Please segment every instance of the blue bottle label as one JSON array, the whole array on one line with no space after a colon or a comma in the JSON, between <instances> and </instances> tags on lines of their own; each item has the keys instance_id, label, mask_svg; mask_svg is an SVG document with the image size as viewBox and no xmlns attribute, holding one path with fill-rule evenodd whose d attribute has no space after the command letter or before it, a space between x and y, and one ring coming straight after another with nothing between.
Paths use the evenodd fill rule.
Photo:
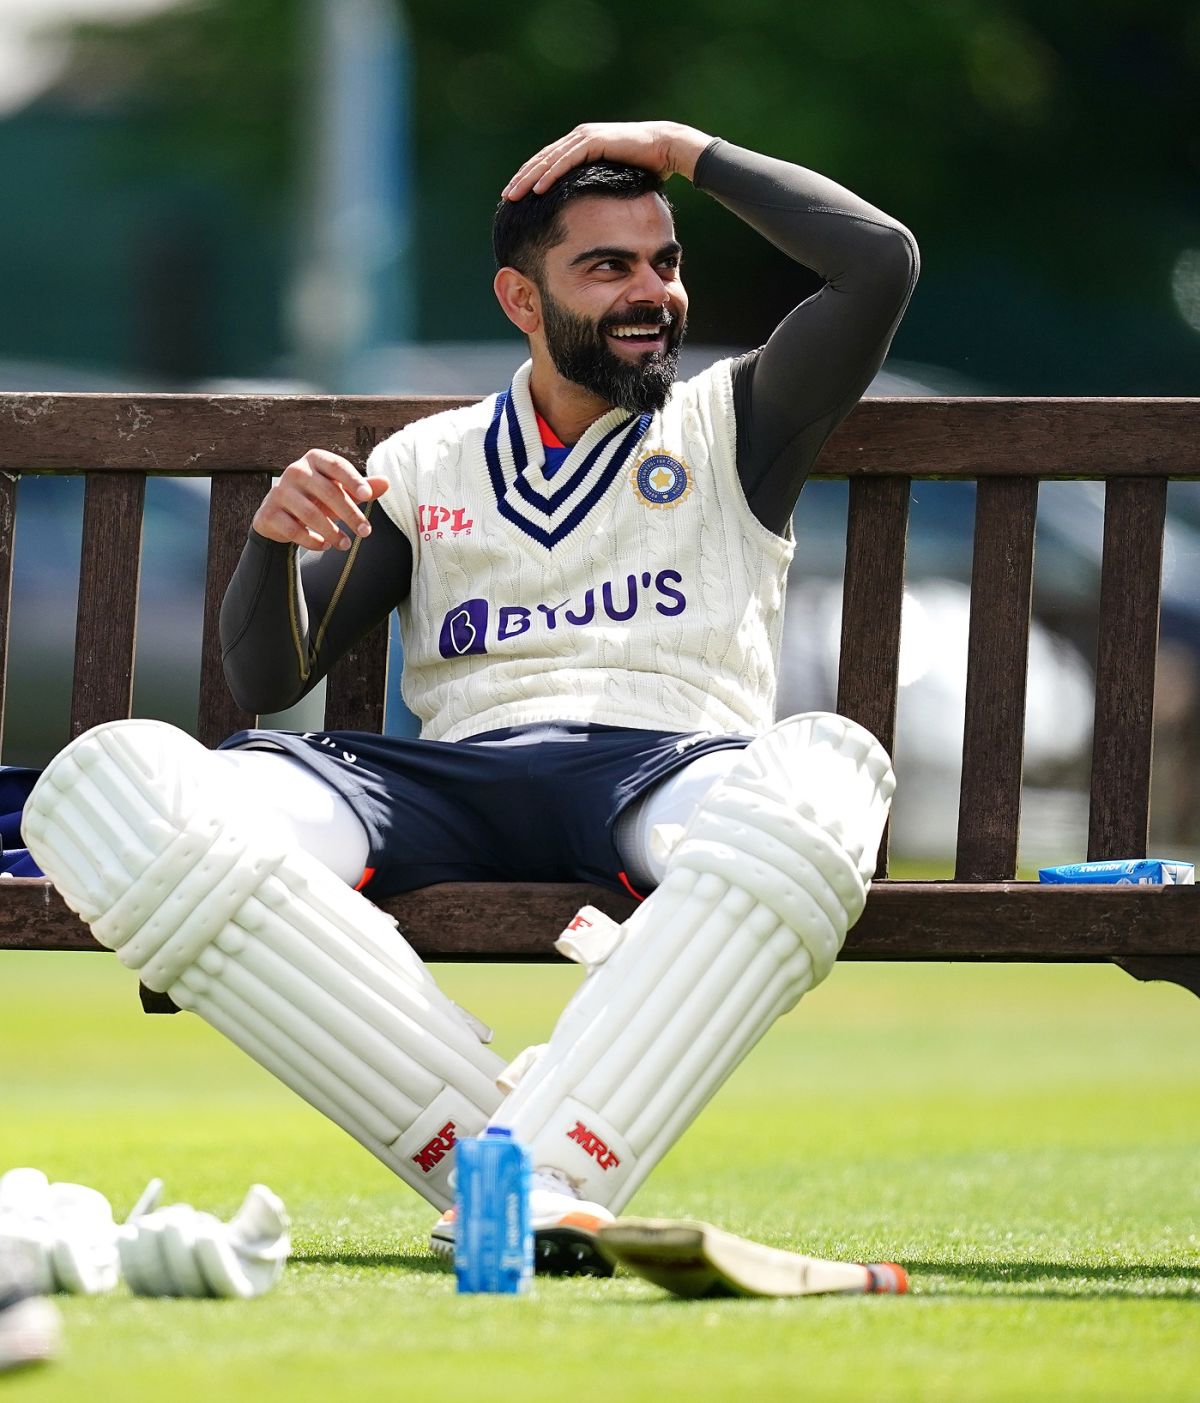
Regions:
<instances>
[{"instance_id":1,"label":"blue bottle label","mask_svg":"<svg viewBox=\"0 0 1200 1403\"><path fill-rule=\"evenodd\" d=\"M456 1149L456 1205L455 1266L459 1292L517 1293L526 1289L532 1276L533 1243L529 1212L530 1156L526 1148L503 1134L486 1134L482 1137L459 1140Z\"/></svg>"}]
</instances>

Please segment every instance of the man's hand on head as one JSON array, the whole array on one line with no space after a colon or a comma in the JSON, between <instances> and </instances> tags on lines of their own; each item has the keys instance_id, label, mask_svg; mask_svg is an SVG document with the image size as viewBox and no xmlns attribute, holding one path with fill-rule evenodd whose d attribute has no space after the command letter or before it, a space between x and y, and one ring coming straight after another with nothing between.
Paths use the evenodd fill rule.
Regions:
<instances>
[{"instance_id":1,"label":"man's hand on head","mask_svg":"<svg viewBox=\"0 0 1200 1403\"><path fill-rule=\"evenodd\" d=\"M353 541L338 525L343 522L354 535L365 537L372 530L361 508L388 490L388 480L380 476L362 476L346 458L325 450L311 449L286 468L260 505L252 521L252 528L266 539L316 550L348 549Z\"/></svg>"},{"instance_id":2,"label":"man's hand on head","mask_svg":"<svg viewBox=\"0 0 1200 1403\"><path fill-rule=\"evenodd\" d=\"M593 161L604 160L644 167L664 177L677 173L692 180L697 159L713 138L695 129L668 120L647 122L594 123L581 124L560 139L547 145L522 165L502 191L502 198L515 201L530 193L543 194L561 176L573 167Z\"/></svg>"}]
</instances>

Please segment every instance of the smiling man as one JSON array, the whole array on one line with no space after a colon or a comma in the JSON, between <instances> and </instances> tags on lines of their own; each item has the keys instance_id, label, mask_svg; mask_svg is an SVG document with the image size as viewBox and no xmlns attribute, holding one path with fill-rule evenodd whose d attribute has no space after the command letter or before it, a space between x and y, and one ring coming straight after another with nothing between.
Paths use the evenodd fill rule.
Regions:
<instances>
[{"instance_id":1,"label":"smiling man","mask_svg":"<svg viewBox=\"0 0 1200 1403\"><path fill-rule=\"evenodd\" d=\"M865 899L894 783L888 758L873 738L845 718L816 713L772 723L792 510L820 447L878 370L916 279L916 247L905 228L828 179L670 122L583 125L530 158L506 186L492 226L499 306L528 339L529 357L507 388L475 405L418 421L379 446L362 476L343 457L315 448L288 466L261 504L221 616L227 680L248 711L276 711L300 698L358 638L398 607L405 645L404 697L423 724L419 741L344 733L241 732L213 754L158 722L115 722L75 741L43 776L25 815L28 846L70 902L146 981L209 1020L343 1127L442 1210L433 1246L453 1249L452 1146L497 1120L531 1145L538 1172L532 1211L545 1270L607 1270L590 1244L773 1021L828 972ZM559 943L590 972L545 1046L504 1067L383 916L351 888L379 897L445 880L587 880L645 899L622 927L585 907ZM688 307L680 243L662 184L672 174L691 180L825 282L754 351L676 381Z\"/></svg>"}]
</instances>

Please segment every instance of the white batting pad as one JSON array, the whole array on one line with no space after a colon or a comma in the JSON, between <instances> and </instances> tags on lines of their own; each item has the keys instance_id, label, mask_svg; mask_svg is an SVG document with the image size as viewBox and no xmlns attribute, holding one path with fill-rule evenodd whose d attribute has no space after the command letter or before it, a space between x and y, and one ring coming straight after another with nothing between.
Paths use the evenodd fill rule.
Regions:
<instances>
[{"instance_id":1,"label":"white batting pad","mask_svg":"<svg viewBox=\"0 0 1200 1403\"><path fill-rule=\"evenodd\" d=\"M780 723L748 746L734 768L708 793L671 852L663 884L634 912L605 962L592 963L588 977L564 1012L544 1053L525 1072L496 1117L532 1148L534 1165L565 1172L585 1197L618 1211L773 1021L829 973L849 927L860 916L895 783L889 759L877 741L860 726L828 713L809 713Z\"/></svg>"},{"instance_id":2,"label":"white batting pad","mask_svg":"<svg viewBox=\"0 0 1200 1403\"><path fill-rule=\"evenodd\" d=\"M452 1203L448 1151L460 1136L479 1134L501 1099L495 1083L504 1063L482 1045L468 1021L442 993L390 919L308 854L291 849L285 831L249 793L229 789L229 771L182 731L152 720L103 724L74 741L46 768L26 806L23 829L28 848L67 902L145 983L198 1014L344 1129L440 1209Z\"/></svg>"}]
</instances>

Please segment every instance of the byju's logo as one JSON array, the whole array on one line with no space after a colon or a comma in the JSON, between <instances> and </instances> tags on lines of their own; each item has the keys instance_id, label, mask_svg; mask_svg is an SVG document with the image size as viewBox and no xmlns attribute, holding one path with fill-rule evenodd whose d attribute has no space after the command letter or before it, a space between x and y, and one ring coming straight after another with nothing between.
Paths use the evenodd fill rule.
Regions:
<instances>
[{"instance_id":1,"label":"byju's logo","mask_svg":"<svg viewBox=\"0 0 1200 1403\"><path fill-rule=\"evenodd\" d=\"M596 623L629 621L645 607L666 618L682 614L688 603L678 586L684 584L681 573L668 569L652 575L650 571L628 575L621 581L604 581L599 588L588 587L580 605L569 599L555 604L540 603L531 608L519 605L502 605L495 608L492 644L501 644L534 630L550 632L561 626L584 627ZM446 612L439 633L439 652L445 659L487 653L491 607L488 600L474 597Z\"/></svg>"},{"instance_id":2,"label":"byju's logo","mask_svg":"<svg viewBox=\"0 0 1200 1403\"><path fill-rule=\"evenodd\" d=\"M439 650L442 656L448 658L485 653L489 606L486 600L477 597L446 613L442 626L439 641Z\"/></svg>"}]
</instances>

